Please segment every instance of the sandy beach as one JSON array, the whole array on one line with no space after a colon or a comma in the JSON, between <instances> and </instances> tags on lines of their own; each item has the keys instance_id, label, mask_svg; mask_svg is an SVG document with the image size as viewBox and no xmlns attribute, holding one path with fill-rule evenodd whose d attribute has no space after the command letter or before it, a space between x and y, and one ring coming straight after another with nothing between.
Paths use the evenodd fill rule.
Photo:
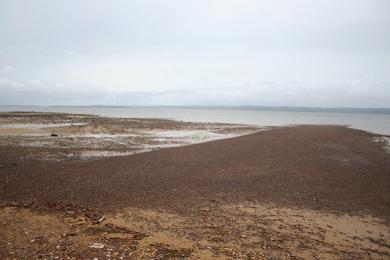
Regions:
<instances>
[{"instance_id":1,"label":"sandy beach","mask_svg":"<svg viewBox=\"0 0 390 260\"><path fill-rule=\"evenodd\" d=\"M2 113L0 117L0 259L34 258L55 259L71 258L85 259L264 259L390 259L390 155L386 137L340 126L303 126L264 128L242 125L194 123L155 119L116 119L85 115L41 113Z\"/></svg>"}]
</instances>

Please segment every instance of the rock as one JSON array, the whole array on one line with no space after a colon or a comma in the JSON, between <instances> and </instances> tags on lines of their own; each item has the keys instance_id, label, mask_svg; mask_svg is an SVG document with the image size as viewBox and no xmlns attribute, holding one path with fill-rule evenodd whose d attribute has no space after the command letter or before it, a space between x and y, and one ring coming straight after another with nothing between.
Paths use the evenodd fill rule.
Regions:
<instances>
[{"instance_id":1,"label":"rock","mask_svg":"<svg viewBox=\"0 0 390 260\"><path fill-rule=\"evenodd\" d=\"M59 136L58 135L54 133L50 133L52 134L49 136L55 137Z\"/></svg>"}]
</instances>

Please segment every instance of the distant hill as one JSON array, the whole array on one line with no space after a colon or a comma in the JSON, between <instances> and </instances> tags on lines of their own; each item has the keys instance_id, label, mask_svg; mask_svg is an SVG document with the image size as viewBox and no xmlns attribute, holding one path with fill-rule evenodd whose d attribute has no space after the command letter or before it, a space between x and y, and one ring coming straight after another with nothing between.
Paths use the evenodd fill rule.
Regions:
<instances>
[{"instance_id":1,"label":"distant hill","mask_svg":"<svg viewBox=\"0 0 390 260\"><path fill-rule=\"evenodd\" d=\"M339 108L337 107L333 108L311 107L300 107L278 106L160 106L163 107L182 108L205 109L218 109L241 110L264 111L281 111L304 112L318 112L339 113L355 113L378 114L390 114L390 108Z\"/></svg>"},{"instance_id":2,"label":"distant hill","mask_svg":"<svg viewBox=\"0 0 390 260\"><path fill-rule=\"evenodd\" d=\"M34 106L12 105L0 105L0 109L6 107L10 108L15 107L15 109L23 111L28 110L33 110L34 108L47 107L89 107L112 108L137 108L135 107L144 108L165 108L188 109L209 109L232 110L240 110L263 111L280 111L303 112L315 112L338 113L349 113L372 114L390 114L390 108L358 108L342 107L344 108L336 107L331 108L315 107L301 107L279 106L172 106L168 105L150 106L137 106L115 105L109 105L75 106Z\"/></svg>"}]
</instances>

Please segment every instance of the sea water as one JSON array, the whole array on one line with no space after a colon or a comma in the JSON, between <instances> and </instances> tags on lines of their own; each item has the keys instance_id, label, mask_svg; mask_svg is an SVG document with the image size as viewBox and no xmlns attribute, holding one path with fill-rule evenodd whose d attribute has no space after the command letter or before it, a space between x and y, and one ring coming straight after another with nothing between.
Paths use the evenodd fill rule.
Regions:
<instances>
[{"instance_id":1,"label":"sea water","mask_svg":"<svg viewBox=\"0 0 390 260\"><path fill-rule=\"evenodd\" d=\"M0 106L0 111L25 111L56 112L75 113L90 114L111 117L150 118L158 118L180 120L192 122L208 122L231 123L246 124L262 126L283 126L309 124L316 125L340 125L384 135L390 135L390 114L383 114L327 112L308 112L286 111L272 111L214 108L199 108L177 107L106 107L102 106L94 107L61 106L61 107L54 106L50 107L36 106Z\"/></svg>"}]
</instances>

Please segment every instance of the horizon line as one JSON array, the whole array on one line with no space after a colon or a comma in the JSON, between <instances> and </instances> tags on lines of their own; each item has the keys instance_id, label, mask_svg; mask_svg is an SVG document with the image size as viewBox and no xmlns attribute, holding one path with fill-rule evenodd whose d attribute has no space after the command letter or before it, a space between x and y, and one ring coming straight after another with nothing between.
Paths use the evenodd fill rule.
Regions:
<instances>
[{"instance_id":1,"label":"horizon line","mask_svg":"<svg viewBox=\"0 0 390 260\"><path fill-rule=\"evenodd\" d=\"M177 108L231 108L254 109L307 109L330 110L388 110L390 113L390 107L344 107L336 106L332 107L310 106L284 106L286 105L278 106L252 105L98 105L100 104L92 105L8 105L4 105L0 104L0 107L61 107L111 107L115 108L146 107L165 107L170 108L168 107Z\"/></svg>"}]
</instances>

